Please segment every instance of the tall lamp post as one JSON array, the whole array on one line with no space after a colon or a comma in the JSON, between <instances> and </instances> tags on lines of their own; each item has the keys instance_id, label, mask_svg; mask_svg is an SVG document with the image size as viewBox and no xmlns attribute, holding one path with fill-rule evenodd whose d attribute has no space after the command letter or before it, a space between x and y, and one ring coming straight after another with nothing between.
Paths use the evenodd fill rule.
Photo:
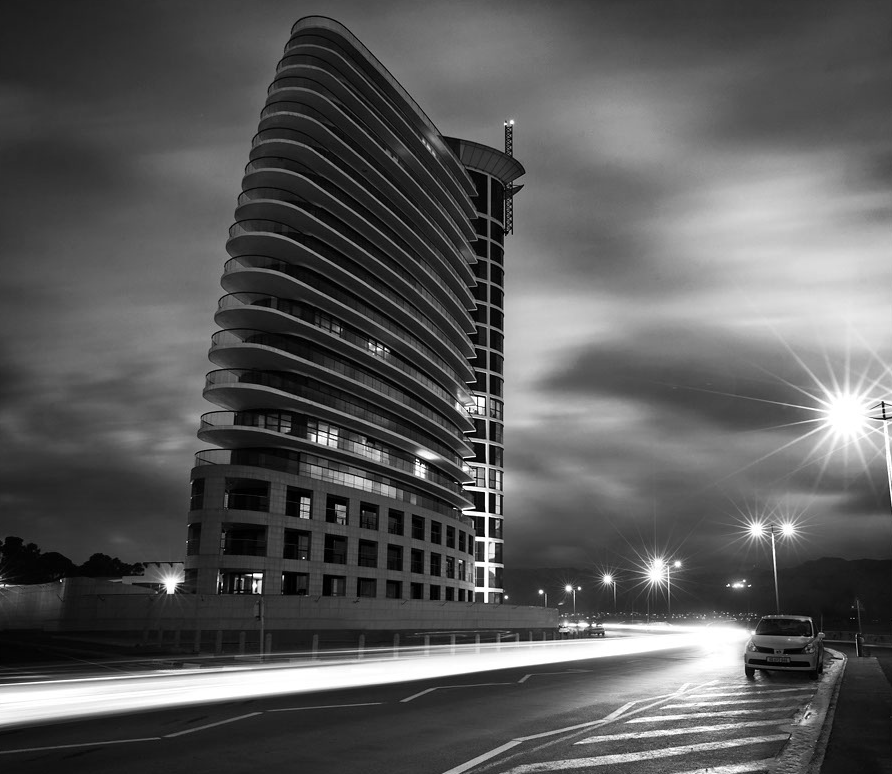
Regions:
<instances>
[{"instance_id":1,"label":"tall lamp post","mask_svg":"<svg viewBox=\"0 0 892 774\"><path fill-rule=\"evenodd\" d=\"M607 573L602 576L602 584L606 586L612 586L613 592L614 610L614 614L618 613L617 612L617 597L616 599L617 590L616 588L617 584L616 580L611 573Z\"/></svg>"},{"instance_id":2,"label":"tall lamp post","mask_svg":"<svg viewBox=\"0 0 892 774\"><path fill-rule=\"evenodd\" d=\"M581 586L575 586L568 583L565 587L565 592L570 593L572 592L573 606L573 610L574 616L576 613L576 592L581 590Z\"/></svg>"},{"instance_id":3,"label":"tall lamp post","mask_svg":"<svg viewBox=\"0 0 892 774\"><path fill-rule=\"evenodd\" d=\"M547 609L548 603L548 597L547 592L542 589L539 589L538 593L540 596L544 595L544 607L546 607Z\"/></svg>"},{"instance_id":4,"label":"tall lamp post","mask_svg":"<svg viewBox=\"0 0 892 774\"><path fill-rule=\"evenodd\" d=\"M671 571L672 567L678 569L683 565L678 559L672 563L667 563L666 566L667 588L667 600L668 616L671 620Z\"/></svg>"},{"instance_id":5,"label":"tall lamp post","mask_svg":"<svg viewBox=\"0 0 892 774\"><path fill-rule=\"evenodd\" d=\"M879 420L883 423L883 429L886 465L887 469L887 474L890 496L890 508L892 508L892 445L890 445L890 436L888 423L892 420L892 403L882 400L871 410L876 411L878 408L880 412L878 416L872 418Z\"/></svg>"},{"instance_id":6,"label":"tall lamp post","mask_svg":"<svg viewBox=\"0 0 892 774\"><path fill-rule=\"evenodd\" d=\"M770 537L771 543L776 609L776 613L780 614L779 593L776 556L776 534L785 537L790 537L795 534L795 528L792 524L788 523L783 524L779 527L773 523L767 525L757 522L750 527L750 533L755 537L761 538L767 532Z\"/></svg>"}]
</instances>

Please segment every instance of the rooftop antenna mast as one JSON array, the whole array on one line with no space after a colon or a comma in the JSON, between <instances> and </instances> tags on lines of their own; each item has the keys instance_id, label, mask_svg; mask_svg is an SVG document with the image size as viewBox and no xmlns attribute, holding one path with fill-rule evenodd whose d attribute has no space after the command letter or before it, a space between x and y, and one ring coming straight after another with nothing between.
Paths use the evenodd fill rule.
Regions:
<instances>
[{"instance_id":1,"label":"rooftop antenna mast","mask_svg":"<svg viewBox=\"0 0 892 774\"><path fill-rule=\"evenodd\" d=\"M512 181L505 186L504 212L504 235L513 234L513 198L515 191L515 187ZM513 158L513 137L514 119L505 120L505 154Z\"/></svg>"}]
</instances>

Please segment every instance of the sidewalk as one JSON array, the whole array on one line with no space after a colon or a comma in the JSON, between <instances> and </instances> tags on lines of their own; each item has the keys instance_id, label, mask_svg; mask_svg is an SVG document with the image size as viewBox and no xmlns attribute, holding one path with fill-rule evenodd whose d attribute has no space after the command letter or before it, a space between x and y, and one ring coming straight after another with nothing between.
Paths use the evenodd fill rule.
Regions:
<instances>
[{"instance_id":1,"label":"sidewalk","mask_svg":"<svg viewBox=\"0 0 892 774\"><path fill-rule=\"evenodd\" d=\"M892 648L869 648L870 656L856 657L853 648L841 647L834 643L831 647L844 653L848 658L836 702L829 738L822 763L819 770L820 774L892 774L892 676Z\"/></svg>"}]
</instances>

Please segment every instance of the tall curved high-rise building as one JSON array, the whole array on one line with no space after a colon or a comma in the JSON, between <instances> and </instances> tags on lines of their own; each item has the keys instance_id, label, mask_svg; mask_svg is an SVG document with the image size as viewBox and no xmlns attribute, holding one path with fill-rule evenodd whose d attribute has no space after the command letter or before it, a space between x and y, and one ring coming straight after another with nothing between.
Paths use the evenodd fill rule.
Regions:
<instances>
[{"instance_id":1,"label":"tall curved high-rise building","mask_svg":"<svg viewBox=\"0 0 892 774\"><path fill-rule=\"evenodd\" d=\"M298 20L276 70L252 145L229 238L219 301L209 357L215 367L207 376L204 396L219 408L203 415L198 438L217 447L198 452L193 470L186 559L186 583L199 593L334 596L461 601L501 600L503 191L524 169L508 153L443 136L398 82L345 27L325 17Z\"/></svg>"}]
</instances>

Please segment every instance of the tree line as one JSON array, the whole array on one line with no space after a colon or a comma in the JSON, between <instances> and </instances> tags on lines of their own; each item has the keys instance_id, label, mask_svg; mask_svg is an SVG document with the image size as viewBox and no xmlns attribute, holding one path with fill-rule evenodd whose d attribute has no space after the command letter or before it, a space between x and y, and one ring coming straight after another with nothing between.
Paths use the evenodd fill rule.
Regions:
<instances>
[{"instance_id":1,"label":"tree line","mask_svg":"<svg viewBox=\"0 0 892 774\"><path fill-rule=\"evenodd\" d=\"M0 544L0 584L33 584L53 582L65 577L117 577L143 574L144 568L141 563L130 564L102 553L94 553L82 565L77 565L67 557L57 552L44 552L34 543L25 543L22 538L15 536L7 536Z\"/></svg>"}]
</instances>

